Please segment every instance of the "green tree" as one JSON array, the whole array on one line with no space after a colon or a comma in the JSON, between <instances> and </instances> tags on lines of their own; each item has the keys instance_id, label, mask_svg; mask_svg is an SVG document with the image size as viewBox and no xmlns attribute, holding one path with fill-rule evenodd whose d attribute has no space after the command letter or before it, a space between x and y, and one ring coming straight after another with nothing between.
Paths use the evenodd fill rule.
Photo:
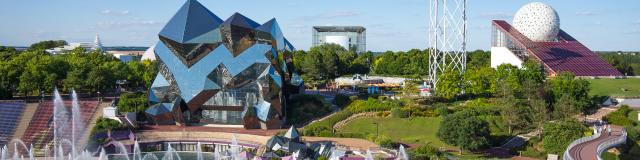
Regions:
<instances>
[{"instance_id":1,"label":"green tree","mask_svg":"<svg viewBox=\"0 0 640 160\"><path fill-rule=\"evenodd\" d=\"M495 69L488 67L482 67L480 68L476 68L467 70L464 75L464 80L467 84L465 88L465 92L475 95L491 95L496 92L497 84L495 74Z\"/></svg>"},{"instance_id":2,"label":"green tree","mask_svg":"<svg viewBox=\"0 0 640 160\"><path fill-rule=\"evenodd\" d=\"M67 42L63 40L49 40L47 41L43 41L33 44L28 48L31 50L40 50L53 48L63 46L67 44Z\"/></svg>"},{"instance_id":3,"label":"green tree","mask_svg":"<svg viewBox=\"0 0 640 160\"><path fill-rule=\"evenodd\" d=\"M93 93L98 92L104 92L106 89L111 88L114 86L115 79L114 78L113 73L104 67L95 67L89 72L87 76L86 85L91 88L91 92Z\"/></svg>"},{"instance_id":4,"label":"green tree","mask_svg":"<svg viewBox=\"0 0 640 160\"><path fill-rule=\"evenodd\" d=\"M476 113L470 110L463 110L446 116L443 120L437 134L438 138L447 144L454 145L459 147L462 154L462 150L475 150L480 149L486 147L489 143L490 133L488 123L482 120L477 117Z\"/></svg>"},{"instance_id":5,"label":"green tree","mask_svg":"<svg viewBox=\"0 0 640 160\"><path fill-rule=\"evenodd\" d=\"M122 113L127 112L140 112L145 110L147 105L147 99L145 94L139 93L124 93L120 95L120 99L118 100L117 107L118 112Z\"/></svg>"},{"instance_id":6,"label":"green tree","mask_svg":"<svg viewBox=\"0 0 640 160\"><path fill-rule=\"evenodd\" d=\"M454 98L462 92L463 84L461 83L462 77L459 71L451 69L447 69L441 76L438 81L436 91L436 95L446 99L452 99Z\"/></svg>"},{"instance_id":7,"label":"green tree","mask_svg":"<svg viewBox=\"0 0 640 160\"><path fill-rule=\"evenodd\" d=\"M590 89L589 86L590 85L588 81L581 79L576 79L574 74L567 72L562 72L555 77L548 81L547 80L546 89L547 95L550 102L554 106L554 110L574 111L578 112L566 112L569 113L586 112L594 106L591 101L591 99L588 94Z\"/></svg>"},{"instance_id":8,"label":"green tree","mask_svg":"<svg viewBox=\"0 0 640 160\"><path fill-rule=\"evenodd\" d=\"M553 154L562 155L564 151L571 142L584 136L584 131L588 130L584 125L579 122L572 120L563 120L565 121L550 122L545 124L544 129L543 142L543 146L546 153Z\"/></svg>"}]
</instances>

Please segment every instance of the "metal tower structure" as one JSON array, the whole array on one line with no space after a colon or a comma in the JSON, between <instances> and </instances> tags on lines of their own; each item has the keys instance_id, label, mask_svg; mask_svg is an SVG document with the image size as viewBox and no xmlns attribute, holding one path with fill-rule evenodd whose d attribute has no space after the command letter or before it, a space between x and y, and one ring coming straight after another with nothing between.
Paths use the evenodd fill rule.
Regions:
<instances>
[{"instance_id":1,"label":"metal tower structure","mask_svg":"<svg viewBox=\"0 0 640 160\"><path fill-rule=\"evenodd\" d=\"M430 18L429 39L430 44L429 67L429 79L432 83L432 87L436 92L438 82L441 75L451 69L464 73L466 66L466 43L467 21L466 12L467 0L430 0L429 13Z\"/></svg>"}]
</instances>

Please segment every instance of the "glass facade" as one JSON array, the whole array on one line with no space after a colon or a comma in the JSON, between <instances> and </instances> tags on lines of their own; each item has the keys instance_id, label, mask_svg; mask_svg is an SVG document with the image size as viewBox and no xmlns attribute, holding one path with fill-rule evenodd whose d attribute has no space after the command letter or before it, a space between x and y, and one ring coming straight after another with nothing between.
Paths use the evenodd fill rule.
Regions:
<instances>
[{"instance_id":1,"label":"glass facade","mask_svg":"<svg viewBox=\"0 0 640 160\"><path fill-rule=\"evenodd\" d=\"M357 53L361 53L366 52L366 30L364 27L356 26L314 26L313 29L313 35L312 46L317 46L328 43L333 43L338 44L342 46L348 50L353 50Z\"/></svg>"},{"instance_id":2,"label":"glass facade","mask_svg":"<svg viewBox=\"0 0 640 160\"><path fill-rule=\"evenodd\" d=\"M157 122L168 119L172 119L177 123L243 124L247 128L277 128L285 116L283 112L285 106L284 101L288 87L299 88L303 85L295 73L290 62L291 53L294 49L283 35L275 18L261 25L238 13L223 21L195 0L189 0L184 5L159 33L159 41L154 49L159 65L159 72L150 89L149 99L152 106L145 112ZM261 125L257 122L274 125Z\"/></svg>"},{"instance_id":3,"label":"glass facade","mask_svg":"<svg viewBox=\"0 0 640 160\"><path fill-rule=\"evenodd\" d=\"M523 60L526 60L529 56L526 50L522 47L514 42L515 41L501 30L499 29L493 23L492 28L492 47L505 47L509 49L511 51L518 57Z\"/></svg>"}]
</instances>

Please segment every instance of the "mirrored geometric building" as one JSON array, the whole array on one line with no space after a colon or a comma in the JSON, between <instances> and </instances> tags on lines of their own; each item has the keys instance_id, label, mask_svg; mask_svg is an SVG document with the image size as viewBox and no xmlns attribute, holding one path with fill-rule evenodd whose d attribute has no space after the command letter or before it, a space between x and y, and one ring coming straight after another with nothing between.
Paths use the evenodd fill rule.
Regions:
<instances>
[{"instance_id":1,"label":"mirrored geometric building","mask_svg":"<svg viewBox=\"0 0 640 160\"><path fill-rule=\"evenodd\" d=\"M261 25L237 12L224 21L195 0L188 0L168 22L158 35L160 40L155 46L155 56L159 63L160 70L151 87L149 97L151 107L146 110L146 114L157 124L198 125L212 124L241 125L248 129L260 128L265 129L279 128L286 117L286 102L288 95L298 93L303 85L303 81L294 71L291 54L294 48L283 35L275 18Z\"/></svg>"}]
</instances>

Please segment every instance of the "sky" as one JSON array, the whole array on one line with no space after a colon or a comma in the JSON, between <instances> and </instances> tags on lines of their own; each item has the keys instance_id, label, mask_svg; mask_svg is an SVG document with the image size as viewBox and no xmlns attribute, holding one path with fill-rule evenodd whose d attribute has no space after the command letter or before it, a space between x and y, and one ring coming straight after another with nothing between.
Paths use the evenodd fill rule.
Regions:
<instances>
[{"instance_id":1,"label":"sky","mask_svg":"<svg viewBox=\"0 0 640 160\"><path fill-rule=\"evenodd\" d=\"M103 45L108 46L150 46L158 41L157 35L164 25L186 0L53 0L49 1L35 0L2 0L0 4L0 45L9 46L26 46L42 40L62 39L71 42L91 42L96 34L100 35ZM428 38L428 0L244 0L198 0L223 20L237 11L261 24L276 17L284 34L297 49L307 50L311 45L312 26L335 25L353 25L367 28L367 49L376 52L391 50L398 51L413 49L424 49L429 47ZM593 50L598 51L640 51L640 1L636 0L540 0L556 9L560 17L561 28ZM490 47L491 20L500 19L511 22L513 16L520 7L534 1L520 0L469 0L467 8L468 22L468 50L482 49L487 51Z\"/></svg>"}]
</instances>

